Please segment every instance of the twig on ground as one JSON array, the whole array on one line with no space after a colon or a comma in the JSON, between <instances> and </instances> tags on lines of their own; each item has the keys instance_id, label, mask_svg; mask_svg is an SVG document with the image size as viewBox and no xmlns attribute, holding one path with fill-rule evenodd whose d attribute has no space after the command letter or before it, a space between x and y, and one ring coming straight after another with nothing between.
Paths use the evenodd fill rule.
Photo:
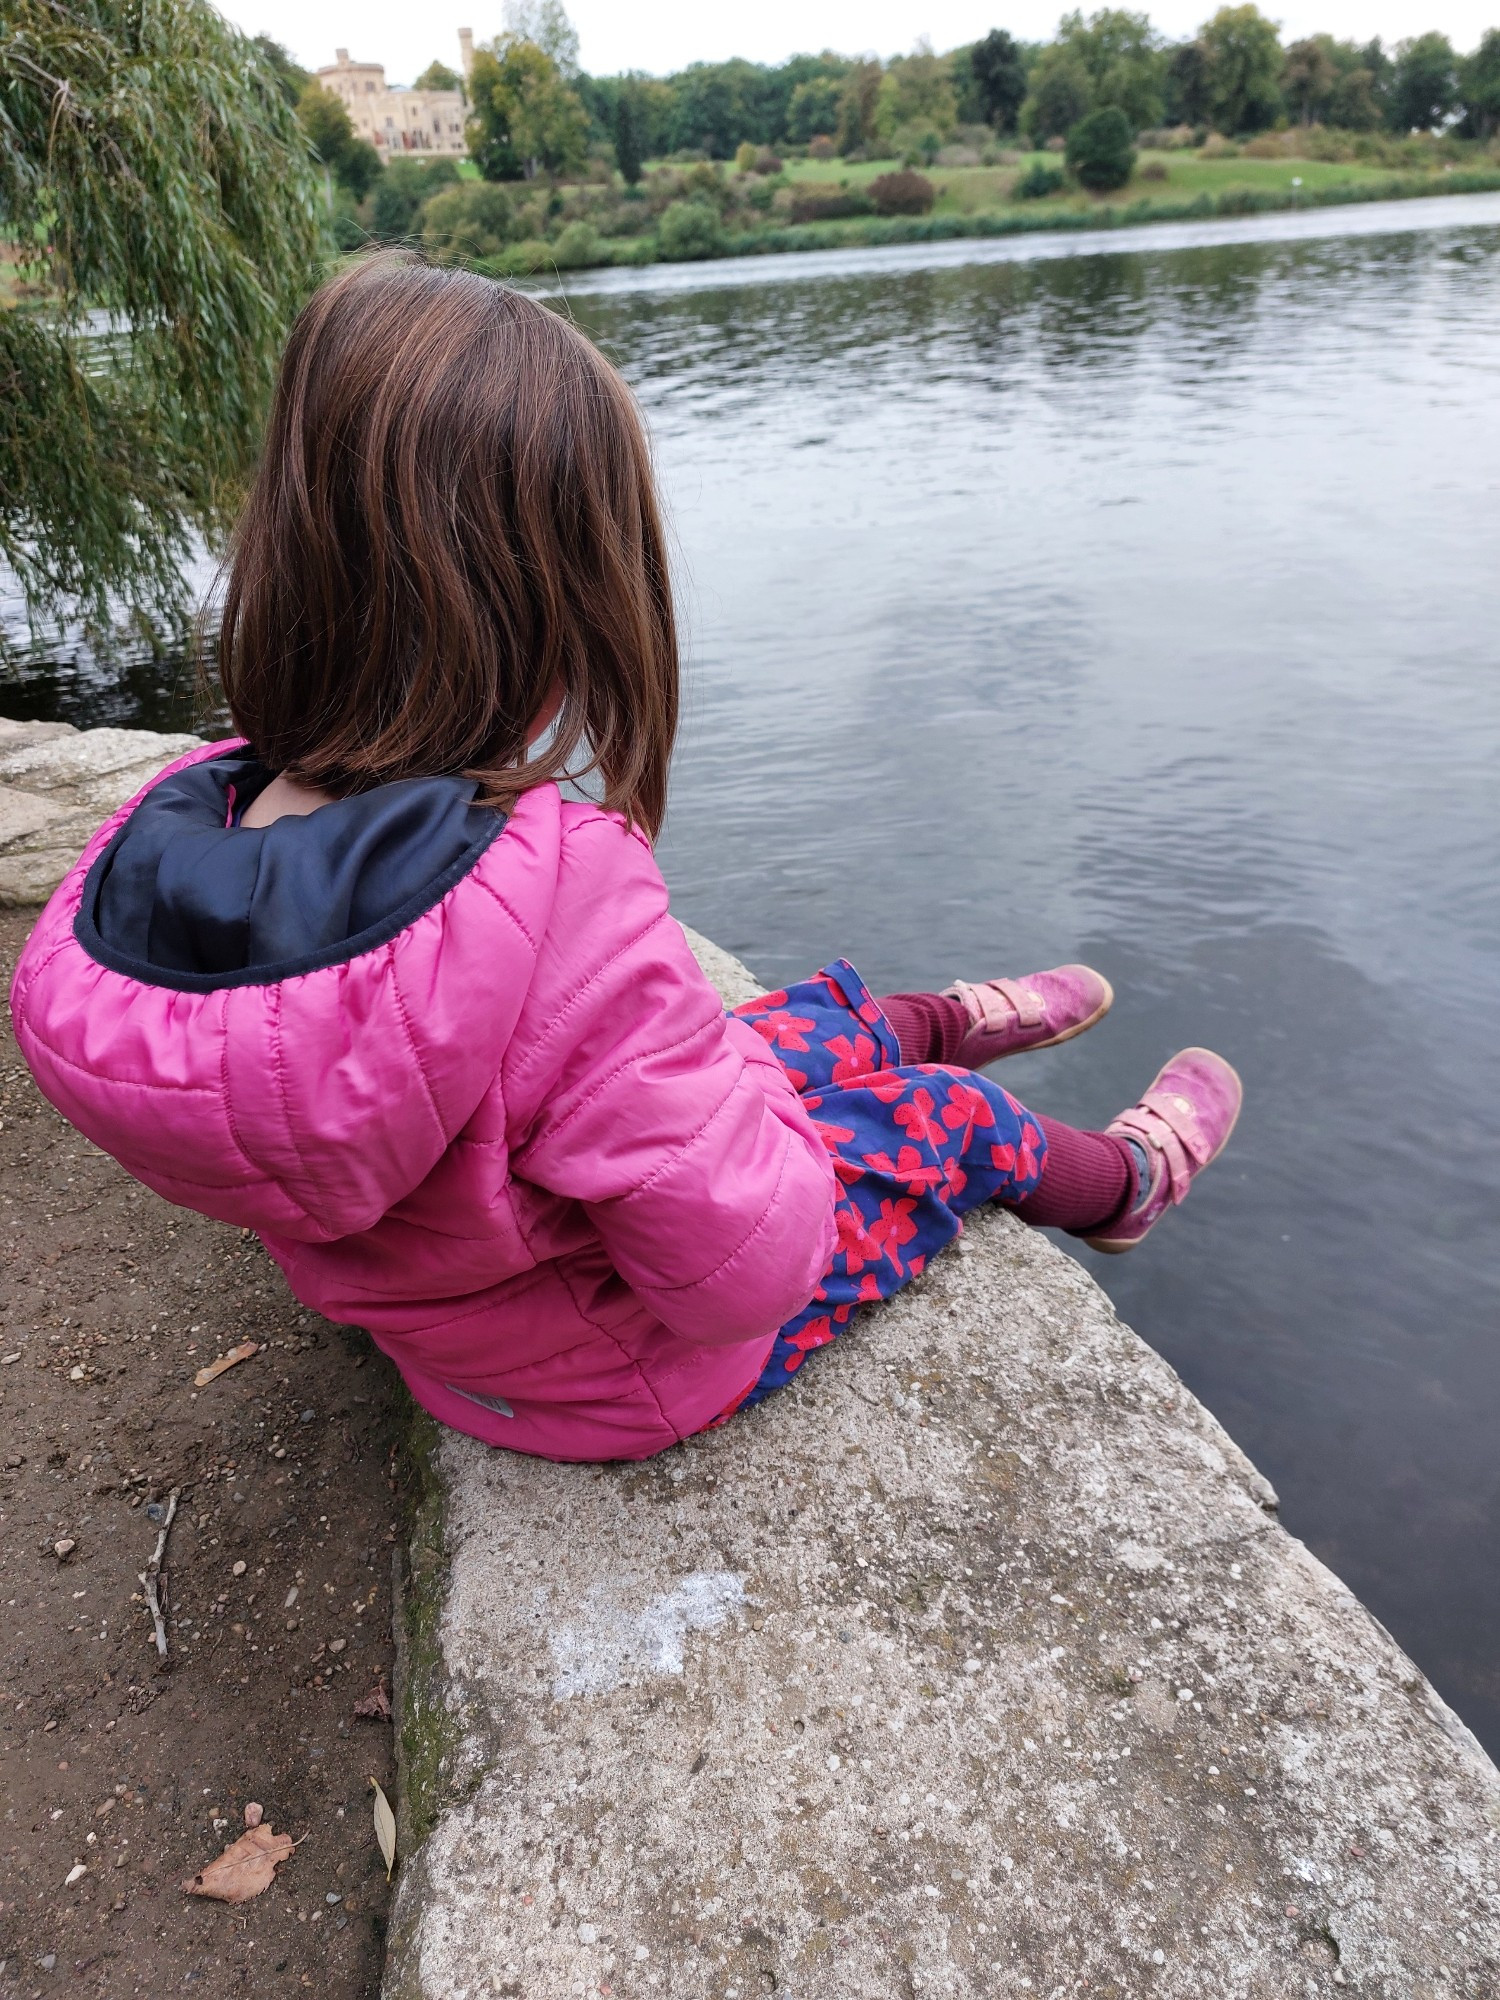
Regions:
<instances>
[{"instance_id":1,"label":"twig on ground","mask_svg":"<svg viewBox=\"0 0 1500 2000\"><path fill-rule=\"evenodd\" d=\"M164 1663L168 1657L168 1641L159 1585L163 1582L162 1569L169 1534L180 1497L180 1488L170 1492L165 1518L160 1530L156 1546L146 1571L138 1574L153 1623L157 1652Z\"/></svg>"}]
</instances>

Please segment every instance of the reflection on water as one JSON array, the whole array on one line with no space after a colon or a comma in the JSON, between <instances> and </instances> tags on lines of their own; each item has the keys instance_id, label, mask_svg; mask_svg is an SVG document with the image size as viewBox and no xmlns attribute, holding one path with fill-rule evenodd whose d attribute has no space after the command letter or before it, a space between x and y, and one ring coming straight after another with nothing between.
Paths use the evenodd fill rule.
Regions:
<instances>
[{"instance_id":1,"label":"reflection on water","mask_svg":"<svg viewBox=\"0 0 1500 2000\"><path fill-rule=\"evenodd\" d=\"M573 310L624 364L650 412L682 560L692 679L663 859L680 913L776 981L847 952L879 990L1088 957L1116 982L1115 1014L1082 1042L1008 1066L1007 1083L1044 1110L1096 1124L1136 1094L1170 1050L1198 1040L1224 1050L1244 1072L1248 1106L1232 1151L1140 1252L1092 1264L1128 1318L1176 1365L1282 1490L1285 1518L1386 1621L1493 1749L1500 1748L1500 1453L1500 1052L1494 1032L1500 939L1496 524L1500 508L1500 231L1493 208L1428 232L1291 235L1043 260L887 257L721 283L704 270L649 290L589 289ZM150 671L118 718L161 718ZM28 698L75 703L85 676Z\"/></svg>"}]
</instances>

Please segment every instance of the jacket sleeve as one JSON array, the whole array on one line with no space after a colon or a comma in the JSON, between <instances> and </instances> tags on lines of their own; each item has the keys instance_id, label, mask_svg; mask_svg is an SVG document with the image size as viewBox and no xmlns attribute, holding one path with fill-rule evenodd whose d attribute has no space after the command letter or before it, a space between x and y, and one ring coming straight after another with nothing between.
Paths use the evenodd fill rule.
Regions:
<instances>
[{"instance_id":1,"label":"jacket sleeve","mask_svg":"<svg viewBox=\"0 0 1500 2000\"><path fill-rule=\"evenodd\" d=\"M603 813L588 813L565 833L558 894L515 1046L523 1051L518 1071L505 1074L505 1096L513 1121L513 1170L537 1185L583 1203L616 1270L667 1326L683 1337L713 1344L742 1342L773 1331L808 1303L833 1254L835 1181L830 1158L777 1058L748 1026L730 1019L668 912L666 889L646 841Z\"/></svg>"}]
</instances>

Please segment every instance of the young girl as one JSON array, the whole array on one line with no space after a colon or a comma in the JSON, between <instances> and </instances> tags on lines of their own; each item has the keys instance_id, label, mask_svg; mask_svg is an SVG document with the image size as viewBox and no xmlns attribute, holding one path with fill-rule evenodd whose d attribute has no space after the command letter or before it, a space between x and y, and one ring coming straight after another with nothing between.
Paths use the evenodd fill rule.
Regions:
<instances>
[{"instance_id":1,"label":"young girl","mask_svg":"<svg viewBox=\"0 0 1500 2000\"><path fill-rule=\"evenodd\" d=\"M165 1198L259 1233L300 1301L329 1318L366 1328L438 1419L496 1444L561 1459L644 1458L763 1398L870 1302L906 1283L984 1201L1117 1252L1135 1246L1227 1141L1241 1100L1235 1071L1206 1050L1184 1050L1104 1133L1080 1133L1028 1111L976 1068L1083 1032L1109 1009L1109 984L1082 966L877 1000L847 961L726 1015L674 922L650 845L664 815L679 673L670 589L645 435L622 378L564 318L480 277L384 256L347 271L315 296L292 331L258 477L235 541L220 643L223 689L242 740L193 751L102 828L44 913L18 967L11 1000L18 1040L42 1090L79 1129ZM602 806L563 796L558 780L593 773Z\"/></svg>"}]
</instances>

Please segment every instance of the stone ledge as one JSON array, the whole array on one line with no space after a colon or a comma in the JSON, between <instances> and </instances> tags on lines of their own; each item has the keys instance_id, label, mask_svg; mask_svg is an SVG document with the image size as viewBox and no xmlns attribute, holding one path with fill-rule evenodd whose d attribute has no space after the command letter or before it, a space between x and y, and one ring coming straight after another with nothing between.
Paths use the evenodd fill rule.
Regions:
<instances>
[{"instance_id":1,"label":"stone ledge","mask_svg":"<svg viewBox=\"0 0 1500 2000\"><path fill-rule=\"evenodd\" d=\"M1393 2000L1500 1993L1500 1773L1389 1635L1274 1517L1275 1494L1221 1428L1069 1257L1007 1216L990 1211L910 1289L811 1360L795 1385L726 1427L644 1465L571 1468L515 1457L445 1434L435 1454L445 1520L423 1610L446 1747L420 1816L433 1830L404 1865L390 1932L385 2000L612 1994L628 2000L1033 1995L1276 1996L1349 1990ZM709 972L731 1000L756 989L742 966L694 938Z\"/></svg>"},{"instance_id":2,"label":"stone ledge","mask_svg":"<svg viewBox=\"0 0 1500 2000\"><path fill-rule=\"evenodd\" d=\"M1489 2000L1500 1991L1500 1774L1382 1627L1275 1520L1268 1484L1071 1259L1006 1216L989 1212L911 1289L810 1361L798 1383L724 1429L641 1466L560 1467L436 1435L413 1554L402 1674L403 1824L428 1836L404 1857L390 1940L385 2000L610 1994L634 2000L865 2000L1072 1993L1261 2000L1347 1990L1391 2000ZM42 901L102 817L194 738L0 722L0 901ZM743 966L696 937L700 959L731 1002L757 990Z\"/></svg>"},{"instance_id":3,"label":"stone ledge","mask_svg":"<svg viewBox=\"0 0 1500 2000\"><path fill-rule=\"evenodd\" d=\"M123 804L164 765L197 746L196 736L111 728L81 731L67 724L20 723L0 718L0 908L44 903L103 819Z\"/></svg>"}]
</instances>

